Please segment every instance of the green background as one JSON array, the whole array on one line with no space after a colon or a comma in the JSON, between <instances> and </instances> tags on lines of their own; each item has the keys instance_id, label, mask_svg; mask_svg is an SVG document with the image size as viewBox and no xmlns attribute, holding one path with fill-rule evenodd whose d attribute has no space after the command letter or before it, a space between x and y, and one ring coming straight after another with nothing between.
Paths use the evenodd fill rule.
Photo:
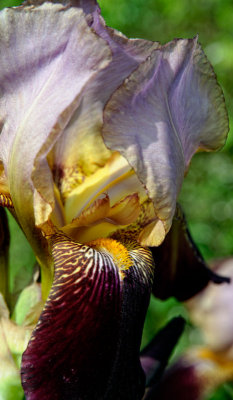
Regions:
<instances>
[{"instance_id":1,"label":"green background","mask_svg":"<svg viewBox=\"0 0 233 400\"><path fill-rule=\"evenodd\" d=\"M99 3L104 17L108 25L121 31L129 37L138 37L158 41L164 43L176 38L186 38L193 37L197 34L205 52L213 66L224 92L230 120L230 127L233 116L233 6L232 0L118 0L100 0ZM219 153L198 154L194 157L188 174L183 185L179 200L185 211L189 226L196 243L207 260L230 256L233 252L233 133L231 130L226 145ZM32 252L22 234L14 221L10 218L10 226L12 234L10 259L11 273L10 285L11 289L20 290L30 277L30 272L35 262ZM183 306L173 299L166 302L161 302L152 298L146 321L143 339L143 345L153 336L157 329L173 316L180 314L188 318L187 313ZM188 323L185 334L178 347L178 352L190 344L199 340L199 334ZM230 385L223 385L211 398L211 400L224 400L233 399L232 389ZM1 0L0 8L20 4L20 1ZM25 256L21 257L23 249ZM22 269L24 272L22 281Z\"/></svg>"}]
</instances>

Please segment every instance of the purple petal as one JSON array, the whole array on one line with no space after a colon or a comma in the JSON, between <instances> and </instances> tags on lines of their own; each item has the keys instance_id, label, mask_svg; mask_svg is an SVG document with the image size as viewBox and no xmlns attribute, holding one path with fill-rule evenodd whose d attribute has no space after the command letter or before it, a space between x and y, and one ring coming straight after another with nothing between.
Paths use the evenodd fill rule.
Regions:
<instances>
[{"instance_id":1,"label":"purple petal","mask_svg":"<svg viewBox=\"0 0 233 400\"><path fill-rule=\"evenodd\" d=\"M84 180L85 176L92 174L98 168L105 165L111 154L103 142L101 127L102 129L103 110L106 103L112 94L122 83L127 76L150 54L152 50L158 47L158 43L151 42L143 40L130 40L118 32L107 27L97 11L93 15L92 27L98 35L108 43L112 53L112 60L106 68L102 69L94 79L85 88L80 106L78 107L64 133L54 147L52 154L52 161L55 180L59 188L63 191L61 183L65 180L65 191L71 192L74 180Z\"/></svg>"},{"instance_id":2,"label":"purple petal","mask_svg":"<svg viewBox=\"0 0 233 400\"><path fill-rule=\"evenodd\" d=\"M188 360L182 359L169 369L166 373L160 384L156 384L150 388L144 398L144 400L186 400L199 400L203 399L203 395L204 389L202 381L200 376L196 373L195 366Z\"/></svg>"},{"instance_id":3,"label":"purple petal","mask_svg":"<svg viewBox=\"0 0 233 400\"><path fill-rule=\"evenodd\" d=\"M62 132L74 110L78 106L83 89L89 80L93 79L98 70L106 66L111 58L109 49L105 42L94 33L87 24L84 13L81 9L64 7L60 5L47 3L40 7L21 7L13 9L5 9L0 14L0 51L1 55L0 72L1 97L0 104L2 117L5 123L3 127L0 139L0 157L3 161L16 214L21 225L38 255L44 254L37 242L38 233L34 227L46 220L54 207L54 200L52 176L46 160L46 155L57 138Z\"/></svg>"},{"instance_id":4,"label":"purple petal","mask_svg":"<svg viewBox=\"0 0 233 400\"><path fill-rule=\"evenodd\" d=\"M172 42L155 50L147 60L139 66L115 93L107 104L105 111L103 136L106 144L110 149L119 151L129 162L148 191L150 197L154 202L156 215L164 222L165 232L169 230L175 210L176 200L187 168L192 156L197 149L216 150L224 144L228 127L228 122L222 92L217 83L211 67L196 40L184 40L180 39Z\"/></svg>"},{"instance_id":5,"label":"purple petal","mask_svg":"<svg viewBox=\"0 0 233 400\"><path fill-rule=\"evenodd\" d=\"M139 360L139 352L142 330L149 299L153 273L152 259L149 251L131 243L129 253L134 263L130 268L125 269L116 265L114 258L109 253L97 251L90 247L72 242L64 237L57 235L53 240L53 254L55 265L55 274L53 286L46 304L28 347L23 356L22 365L22 381L26 396L28 400L52 398L53 399L97 399L108 398L114 400L138 400L142 398L144 390L144 377Z\"/></svg>"}]
</instances>

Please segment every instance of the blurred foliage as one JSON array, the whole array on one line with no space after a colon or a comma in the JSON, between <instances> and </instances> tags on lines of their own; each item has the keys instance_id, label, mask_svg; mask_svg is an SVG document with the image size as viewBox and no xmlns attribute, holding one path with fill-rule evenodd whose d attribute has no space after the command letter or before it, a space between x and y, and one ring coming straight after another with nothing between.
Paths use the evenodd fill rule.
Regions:
<instances>
[{"instance_id":1,"label":"blurred foliage","mask_svg":"<svg viewBox=\"0 0 233 400\"><path fill-rule=\"evenodd\" d=\"M23 233L19 227L17 223L8 211L8 217L9 227L11 235L10 245L9 260L9 290L11 294L13 294L10 305L12 310L15 303L17 297L20 293L22 289L30 283L31 283L32 279L33 272L36 261L34 254Z\"/></svg>"},{"instance_id":2,"label":"blurred foliage","mask_svg":"<svg viewBox=\"0 0 233 400\"><path fill-rule=\"evenodd\" d=\"M229 384L225 384L221 386L216 392L212 394L208 400L232 400L233 398L233 388Z\"/></svg>"},{"instance_id":3,"label":"blurred foliage","mask_svg":"<svg viewBox=\"0 0 233 400\"><path fill-rule=\"evenodd\" d=\"M129 37L138 37L157 41L164 43L178 37L188 38L199 34L199 40L213 66L224 92L229 113L230 123L233 119L233 4L232 0L169 0L99 0L103 15L108 25L121 31ZM230 132L226 146L221 152L213 154L197 154L192 161L189 173L185 180L180 197L180 201L185 211L190 229L196 242L204 256L208 259L223 257L233 254L233 132ZM10 282L11 290L17 291L30 280L35 263L35 258L26 240L14 221L10 216L10 227L12 234L10 253ZM172 298L164 302L152 298L146 319L143 340L143 346L154 336L155 332L165 324L171 317L180 314L188 319L187 313L184 307ZM200 339L197 331L187 323L186 331L177 348L175 355L191 344L197 343ZM212 395L209 400L226 400L233 399L233 391L231 385L224 385ZM0 0L0 8L8 6L18 5L22 2L15 0Z\"/></svg>"},{"instance_id":4,"label":"blurred foliage","mask_svg":"<svg viewBox=\"0 0 233 400\"><path fill-rule=\"evenodd\" d=\"M23 2L20 0L0 0L0 9L7 7L11 7L20 5Z\"/></svg>"}]
</instances>

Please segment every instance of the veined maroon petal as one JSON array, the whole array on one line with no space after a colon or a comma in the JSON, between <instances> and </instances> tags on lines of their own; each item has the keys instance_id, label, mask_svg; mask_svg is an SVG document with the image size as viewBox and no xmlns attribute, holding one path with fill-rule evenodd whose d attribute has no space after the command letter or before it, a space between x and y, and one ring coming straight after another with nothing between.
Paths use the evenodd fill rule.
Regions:
<instances>
[{"instance_id":1,"label":"veined maroon petal","mask_svg":"<svg viewBox=\"0 0 233 400\"><path fill-rule=\"evenodd\" d=\"M149 299L153 273L153 262L150 252L136 245L128 252L134 261L134 265L125 271L120 271L109 254L100 252L88 246L75 243L58 234L53 240L53 254L55 265L55 273L54 282L48 299L22 360L22 382L27 400L65 400L93 399L132 400L141 399L144 391L145 378L139 360L139 353L142 330Z\"/></svg>"},{"instance_id":2,"label":"veined maroon petal","mask_svg":"<svg viewBox=\"0 0 233 400\"><path fill-rule=\"evenodd\" d=\"M183 301L188 299L203 289L211 281L218 283L229 282L229 278L218 275L209 269L202 256L192 239L191 235L188 229L184 214L178 205L176 212L171 228L162 245L156 248L151 248L152 253L157 267L155 273L153 288L153 294L160 299L166 299L171 296L175 296L178 300Z\"/></svg>"}]
</instances>

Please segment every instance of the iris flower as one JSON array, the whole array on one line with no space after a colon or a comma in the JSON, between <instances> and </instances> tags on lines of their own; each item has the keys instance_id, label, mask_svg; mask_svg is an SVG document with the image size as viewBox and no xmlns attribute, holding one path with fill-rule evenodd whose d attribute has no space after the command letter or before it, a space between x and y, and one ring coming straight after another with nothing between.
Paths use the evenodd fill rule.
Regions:
<instances>
[{"instance_id":1,"label":"iris flower","mask_svg":"<svg viewBox=\"0 0 233 400\"><path fill-rule=\"evenodd\" d=\"M154 277L155 262L150 249L161 244L170 230L176 207L176 200L193 154L198 150L215 151L224 144L228 128L228 122L222 92L216 81L215 75L196 38L192 39L176 39L165 45L144 40L130 39L105 25L98 6L94 1L46 2L34 0L16 8L2 10L0 14L0 84L1 90L0 181L1 205L9 208L25 234L34 251L41 269L42 296L45 304L22 360L22 383L27 399L118 399L137 400L143 397L145 380L139 357L141 335Z\"/></svg>"}]
</instances>

